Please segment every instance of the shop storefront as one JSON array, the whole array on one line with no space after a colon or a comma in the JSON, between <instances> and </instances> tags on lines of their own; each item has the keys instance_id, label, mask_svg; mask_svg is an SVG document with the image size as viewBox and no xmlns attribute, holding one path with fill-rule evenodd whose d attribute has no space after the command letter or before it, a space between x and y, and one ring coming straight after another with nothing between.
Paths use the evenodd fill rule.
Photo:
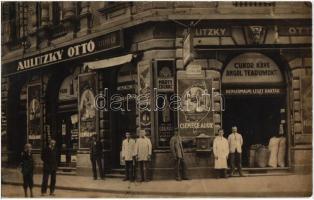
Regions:
<instances>
[{"instance_id":1,"label":"shop storefront","mask_svg":"<svg viewBox=\"0 0 314 200\"><path fill-rule=\"evenodd\" d=\"M146 24L130 30L116 31L65 46L43 53L5 64L2 69L4 75L10 83L8 99L11 103L7 106L8 145L17 156L26 141L32 143L39 161L41 148L52 138L56 139L59 151L60 171L79 174L90 174L89 141L91 135L96 134L103 144L104 164L106 171L123 167L120 161L121 143L126 131L131 132L135 137L139 129L145 129L153 144L153 156L151 167L154 178L173 176L173 164L168 142L177 126L184 141L187 163L191 177L211 177L213 168L212 141L219 128L224 128L226 138L231 132L231 127L236 125L243 138L243 167L248 168L275 168L268 166L266 149L271 138L279 134L282 125L285 140L284 165L278 168L286 170L292 169L305 150L296 148L298 144L309 144L311 123L308 119L312 115L303 106L310 108L309 101L311 94L308 89L311 78L311 58L309 46L303 44L309 32L296 32L293 28L274 24L270 26L253 21L245 23L233 23L225 21L218 25L205 20L199 24L191 38L190 43L186 43L186 29L178 25L173 26L172 22ZM301 23L296 30L306 29L309 25ZM15 137L23 138L17 146L14 141ZM13 126L17 118L21 122L21 126ZM308 152L304 158L308 159Z\"/></svg>"}]
</instances>

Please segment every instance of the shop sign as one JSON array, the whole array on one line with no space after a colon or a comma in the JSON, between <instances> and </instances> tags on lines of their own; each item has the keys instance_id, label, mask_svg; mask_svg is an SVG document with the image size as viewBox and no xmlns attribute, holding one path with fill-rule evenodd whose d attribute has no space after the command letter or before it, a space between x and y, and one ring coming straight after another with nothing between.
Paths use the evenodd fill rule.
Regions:
<instances>
[{"instance_id":1,"label":"shop sign","mask_svg":"<svg viewBox=\"0 0 314 200\"><path fill-rule=\"evenodd\" d=\"M73 75L69 75L71 76L66 77L62 83L60 88L59 91L59 101L63 101L75 99L77 98L77 82L74 78Z\"/></svg>"},{"instance_id":2,"label":"shop sign","mask_svg":"<svg viewBox=\"0 0 314 200\"><path fill-rule=\"evenodd\" d=\"M278 35L283 36L311 36L312 34L312 27L310 26L279 26L278 29Z\"/></svg>"},{"instance_id":3,"label":"shop sign","mask_svg":"<svg viewBox=\"0 0 314 200\"><path fill-rule=\"evenodd\" d=\"M255 83L253 84L261 83L259 84L272 83L282 83L283 81L282 73L276 63L268 57L262 54L258 53L246 53L238 56L231 60L227 65L223 73L222 79L222 83L227 84L250 84Z\"/></svg>"},{"instance_id":4,"label":"shop sign","mask_svg":"<svg viewBox=\"0 0 314 200\"><path fill-rule=\"evenodd\" d=\"M189 64L194 58L194 48L193 44L194 32L193 33L194 29L192 28L190 28L187 34L183 40L183 51L182 49L183 65L185 66Z\"/></svg>"},{"instance_id":5,"label":"shop sign","mask_svg":"<svg viewBox=\"0 0 314 200\"><path fill-rule=\"evenodd\" d=\"M280 88L238 88L234 89L224 89L223 92L224 95L277 95L284 94L284 89Z\"/></svg>"},{"instance_id":6,"label":"shop sign","mask_svg":"<svg viewBox=\"0 0 314 200\"><path fill-rule=\"evenodd\" d=\"M195 28L195 37L222 37L231 36L231 29L226 27L205 27L203 28Z\"/></svg>"},{"instance_id":7,"label":"shop sign","mask_svg":"<svg viewBox=\"0 0 314 200\"><path fill-rule=\"evenodd\" d=\"M121 30L106 34L102 36L91 39L71 45L60 48L55 49L55 50L44 53L34 56L29 57L19 60L14 64L15 66L12 70L8 67L5 69L3 69L3 74L8 74L25 70L27 70L39 67L46 65L73 59L80 57L89 55L95 53L113 49L123 47L122 31Z\"/></svg>"},{"instance_id":8,"label":"shop sign","mask_svg":"<svg viewBox=\"0 0 314 200\"><path fill-rule=\"evenodd\" d=\"M40 149L41 147L41 131L42 133L41 126L42 119L40 99L41 95L41 84L37 83L39 84L36 84L28 85L27 90L27 117L28 137L28 143L32 144L33 148L36 149Z\"/></svg>"},{"instance_id":9,"label":"shop sign","mask_svg":"<svg viewBox=\"0 0 314 200\"><path fill-rule=\"evenodd\" d=\"M213 113L211 108L212 92L212 84L211 79L178 79L178 94L181 98L178 122L179 122L179 130L182 137L195 137L202 133L214 136L214 128Z\"/></svg>"},{"instance_id":10,"label":"shop sign","mask_svg":"<svg viewBox=\"0 0 314 200\"><path fill-rule=\"evenodd\" d=\"M157 62L156 60L157 74L157 88L159 92L174 92L174 68L175 68L173 60L158 60Z\"/></svg>"},{"instance_id":11,"label":"shop sign","mask_svg":"<svg viewBox=\"0 0 314 200\"><path fill-rule=\"evenodd\" d=\"M136 84L135 80L137 79L136 68L135 68L131 65L125 65L119 70L117 80L117 91L119 91L121 93L131 93L131 91L135 91L136 89Z\"/></svg>"},{"instance_id":12,"label":"shop sign","mask_svg":"<svg viewBox=\"0 0 314 200\"><path fill-rule=\"evenodd\" d=\"M231 27L221 26L209 26L203 25L193 28L195 29L194 36L197 37L230 37L231 35ZM184 32L182 33L187 33L188 31L188 29L186 29L182 31Z\"/></svg>"},{"instance_id":13,"label":"shop sign","mask_svg":"<svg viewBox=\"0 0 314 200\"><path fill-rule=\"evenodd\" d=\"M303 133L307 134L308 133L312 133L312 77L310 76L306 76L301 79L301 91L302 109L302 113L303 129Z\"/></svg>"},{"instance_id":14,"label":"shop sign","mask_svg":"<svg viewBox=\"0 0 314 200\"><path fill-rule=\"evenodd\" d=\"M80 68L78 66L72 74L66 77L63 81L59 90L59 97L58 95L59 101L65 101L70 100L77 99L77 89L78 91L77 82L77 77L80 72Z\"/></svg>"},{"instance_id":15,"label":"shop sign","mask_svg":"<svg viewBox=\"0 0 314 200\"><path fill-rule=\"evenodd\" d=\"M90 145L89 146L90 137L95 134L96 134L96 109L95 105L96 83L96 74L94 73L89 73L85 74L82 74L78 76L79 86L79 97L78 101L79 119L79 148L82 149L88 149Z\"/></svg>"},{"instance_id":16,"label":"shop sign","mask_svg":"<svg viewBox=\"0 0 314 200\"><path fill-rule=\"evenodd\" d=\"M186 68L186 74L193 75L198 75L202 73L202 69L201 65L195 64L189 64Z\"/></svg>"}]
</instances>

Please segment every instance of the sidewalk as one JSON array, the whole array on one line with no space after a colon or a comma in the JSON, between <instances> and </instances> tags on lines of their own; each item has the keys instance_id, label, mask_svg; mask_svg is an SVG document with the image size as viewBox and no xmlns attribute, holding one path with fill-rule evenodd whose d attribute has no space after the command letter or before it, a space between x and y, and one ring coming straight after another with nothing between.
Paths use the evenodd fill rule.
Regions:
<instances>
[{"instance_id":1,"label":"sidewalk","mask_svg":"<svg viewBox=\"0 0 314 200\"><path fill-rule=\"evenodd\" d=\"M269 196L292 197L297 197L310 196L312 193L312 175L291 175L271 176L249 177L236 177L225 179L197 179L186 181L178 182L174 180L159 180L142 183L138 182L131 183L129 182L124 182L120 179L110 178L103 180L94 180L90 177L61 175L57 175L57 189L73 190L80 191L89 191L120 194L125 193L131 194L152 195L170 197L179 196L177 197L198 196L217 196L238 197L243 196L262 197ZM20 172L16 169L12 169L2 168L2 184L11 184L18 185L22 184L22 177ZM40 186L42 176L39 174L34 174L34 180L35 186Z\"/></svg>"}]
</instances>

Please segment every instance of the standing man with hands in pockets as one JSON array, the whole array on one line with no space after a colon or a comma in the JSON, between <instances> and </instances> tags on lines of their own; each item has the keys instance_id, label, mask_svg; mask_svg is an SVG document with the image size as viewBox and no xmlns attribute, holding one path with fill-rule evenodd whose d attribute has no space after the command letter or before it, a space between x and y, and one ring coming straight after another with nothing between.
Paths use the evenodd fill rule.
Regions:
<instances>
[{"instance_id":1,"label":"standing man with hands in pockets","mask_svg":"<svg viewBox=\"0 0 314 200\"><path fill-rule=\"evenodd\" d=\"M186 175L186 165L184 159L184 151L182 143L182 139L180 135L179 134L177 127L174 131L174 135L170 140L170 147L171 151L176 163L175 162L176 168L175 166L176 174L176 180L178 181L185 180L189 180Z\"/></svg>"},{"instance_id":2,"label":"standing man with hands in pockets","mask_svg":"<svg viewBox=\"0 0 314 200\"><path fill-rule=\"evenodd\" d=\"M243 140L241 134L240 135L237 131L237 127L235 126L233 127L232 128L232 133L228 136L228 140L230 153L231 174L229 175L233 176L235 171L235 166L236 164L239 172L239 174L242 178L244 176L242 172L242 150Z\"/></svg>"}]
</instances>

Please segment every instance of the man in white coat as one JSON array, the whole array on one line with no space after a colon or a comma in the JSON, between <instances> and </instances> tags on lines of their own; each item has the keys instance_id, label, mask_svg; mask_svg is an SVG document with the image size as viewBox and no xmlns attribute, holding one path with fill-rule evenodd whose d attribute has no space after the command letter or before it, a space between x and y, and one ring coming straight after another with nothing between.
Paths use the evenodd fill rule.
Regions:
<instances>
[{"instance_id":1,"label":"man in white coat","mask_svg":"<svg viewBox=\"0 0 314 200\"><path fill-rule=\"evenodd\" d=\"M214 168L217 170L217 178L227 178L226 171L227 167L228 169L227 162L229 151L229 146L228 141L227 139L223 137L224 132L223 129L219 129L218 134L218 136L216 136L213 142L213 152L215 160Z\"/></svg>"},{"instance_id":2,"label":"man in white coat","mask_svg":"<svg viewBox=\"0 0 314 200\"><path fill-rule=\"evenodd\" d=\"M131 134L128 132L126 132L125 137L126 135L126 139L123 140L122 145L122 158L125 162L125 173L126 177L125 177L124 181L130 180L132 183L134 180L133 159L134 155L135 145L135 140L131 138Z\"/></svg>"},{"instance_id":3,"label":"man in white coat","mask_svg":"<svg viewBox=\"0 0 314 200\"><path fill-rule=\"evenodd\" d=\"M140 170L141 176L141 181L148 181L147 176L147 167L148 163L151 159L152 151L152 145L150 139L145 136L145 132L144 130L140 130L140 136L137 140L135 146L135 151L136 159L137 159Z\"/></svg>"},{"instance_id":4,"label":"man in white coat","mask_svg":"<svg viewBox=\"0 0 314 200\"><path fill-rule=\"evenodd\" d=\"M231 176L233 176L235 171L235 166L236 164L239 172L240 177L241 176L244 176L242 172L242 150L243 140L241 134L240 135L237 131L237 127L235 126L233 127L232 128L232 133L228 136L228 140L230 153L231 174Z\"/></svg>"}]
</instances>

